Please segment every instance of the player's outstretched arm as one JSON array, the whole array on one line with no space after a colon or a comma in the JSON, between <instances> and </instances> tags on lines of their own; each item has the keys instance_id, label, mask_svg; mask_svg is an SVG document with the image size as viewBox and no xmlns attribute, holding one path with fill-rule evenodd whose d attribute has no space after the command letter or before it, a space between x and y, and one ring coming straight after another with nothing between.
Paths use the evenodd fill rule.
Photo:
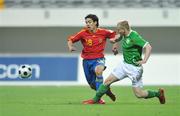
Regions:
<instances>
[{"instance_id":1,"label":"player's outstretched arm","mask_svg":"<svg viewBox=\"0 0 180 116\"><path fill-rule=\"evenodd\" d=\"M118 42L121 41L122 37L120 34L116 34L115 38L110 39L110 42L113 44L112 51L114 54L115 55L119 54L118 53L118 50L119 46Z\"/></svg>"},{"instance_id":2,"label":"player's outstretched arm","mask_svg":"<svg viewBox=\"0 0 180 116\"><path fill-rule=\"evenodd\" d=\"M113 43L113 44L122 40L122 36L120 34L116 34L116 36L115 37L110 39L110 42Z\"/></svg>"}]
</instances>

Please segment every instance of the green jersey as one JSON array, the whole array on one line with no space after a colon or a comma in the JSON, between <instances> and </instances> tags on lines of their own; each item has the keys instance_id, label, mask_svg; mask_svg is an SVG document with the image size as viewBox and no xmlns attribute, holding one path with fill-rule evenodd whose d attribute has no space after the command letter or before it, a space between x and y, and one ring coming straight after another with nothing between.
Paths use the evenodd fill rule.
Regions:
<instances>
[{"instance_id":1,"label":"green jersey","mask_svg":"<svg viewBox=\"0 0 180 116\"><path fill-rule=\"evenodd\" d=\"M129 34L130 35L124 36L122 36L121 45L123 52L123 57L125 62L129 64L134 64L132 65L138 66L138 64L136 64L137 61L142 60L142 52L143 48L148 42L141 37L136 31L131 30Z\"/></svg>"}]
</instances>

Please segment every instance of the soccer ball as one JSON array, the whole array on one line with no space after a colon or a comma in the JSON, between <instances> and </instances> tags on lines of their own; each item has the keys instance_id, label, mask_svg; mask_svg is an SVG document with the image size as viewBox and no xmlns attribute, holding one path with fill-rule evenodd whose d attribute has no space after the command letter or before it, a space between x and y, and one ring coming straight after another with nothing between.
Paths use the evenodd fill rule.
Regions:
<instances>
[{"instance_id":1,"label":"soccer ball","mask_svg":"<svg viewBox=\"0 0 180 116\"><path fill-rule=\"evenodd\" d=\"M31 66L27 65L21 65L19 68L19 77L24 79L27 78L31 77L32 73L32 69Z\"/></svg>"}]
</instances>

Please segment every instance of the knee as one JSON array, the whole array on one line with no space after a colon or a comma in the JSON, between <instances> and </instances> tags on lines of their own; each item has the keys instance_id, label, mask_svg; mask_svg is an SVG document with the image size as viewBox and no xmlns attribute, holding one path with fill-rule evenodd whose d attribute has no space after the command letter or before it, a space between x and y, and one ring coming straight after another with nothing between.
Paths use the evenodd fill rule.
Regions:
<instances>
[{"instance_id":1,"label":"knee","mask_svg":"<svg viewBox=\"0 0 180 116\"><path fill-rule=\"evenodd\" d=\"M96 68L95 72L96 76L101 76L103 72L103 69L99 68Z\"/></svg>"},{"instance_id":2,"label":"knee","mask_svg":"<svg viewBox=\"0 0 180 116\"><path fill-rule=\"evenodd\" d=\"M119 80L119 79L112 74L111 74L105 79L104 84L109 86L113 83Z\"/></svg>"},{"instance_id":3,"label":"knee","mask_svg":"<svg viewBox=\"0 0 180 116\"><path fill-rule=\"evenodd\" d=\"M114 80L108 78L104 81L104 85L109 86L110 86L113 81Z\"/></svg>"}]
</instances>

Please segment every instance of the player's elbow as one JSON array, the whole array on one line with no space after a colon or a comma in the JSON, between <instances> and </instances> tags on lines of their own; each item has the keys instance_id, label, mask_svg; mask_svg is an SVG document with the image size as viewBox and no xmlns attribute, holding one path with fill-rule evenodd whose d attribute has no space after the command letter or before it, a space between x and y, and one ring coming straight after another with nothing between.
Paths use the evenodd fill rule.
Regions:
<instances>
[{"instance_id":1,"label":"player's elbow","mask_svg":"<svg viewBox=\"0 0 180 116\"><path fill-rule=\"evenodd\" d=\"M72 44L74 43L70 40L67 41L68 46L74 45Z\"/></svg>"},{"instance_id":2,"label":"player's elbow","mask_svg":"<svg viewBox=\"0 0 180 116\"><path fill-rule=\"evenodd\" d=\"M152 48L152 47L149 43L149 49L151 52Z\"/></svg>"},{"instance_id":3,"label":"player's elbow","mask_svg":"<svg viewBox=\"0 0 180 116\"><path fill-rule=\"evenodd\" d=\"M152 46L149 44L148 44L145 46L145 50L148 50L150 53L152 50Z\"/></svg>"},{"instance_id":4,"label":"player's elbow","mask_svg":"<svg viewBox=\"0 0 180 116\"><path fill-rule=\"evenodd\" d=\"M150 50L152 50L152 46L149 44L148 43L146 47Z\"/></svg>"}]
</instances>

